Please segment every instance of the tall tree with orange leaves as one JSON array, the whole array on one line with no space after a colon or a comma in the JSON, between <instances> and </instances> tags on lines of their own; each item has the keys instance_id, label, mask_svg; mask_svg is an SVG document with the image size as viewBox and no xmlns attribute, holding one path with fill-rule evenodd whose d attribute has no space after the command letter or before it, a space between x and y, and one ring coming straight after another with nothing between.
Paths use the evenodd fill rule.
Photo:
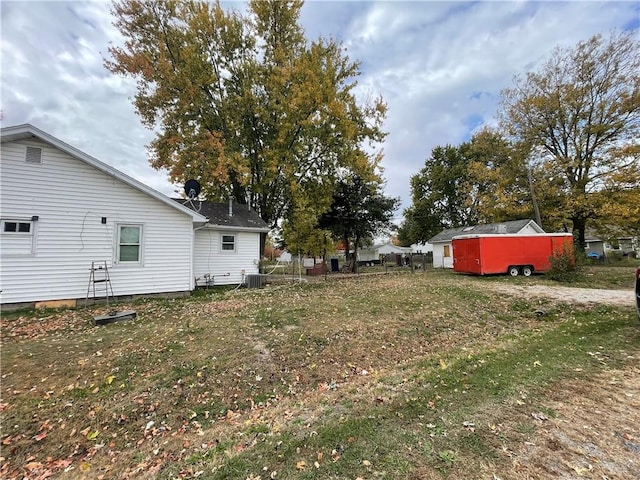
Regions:
<instances>
[{"instance_id":1,"label":"tall tree with orange leaves","mask_svg":"<svg viewBox=\"0 0 640 480\"><path fill-rule=\"evenodd\" d=\"M616 221L612 213L621 220L627 217L627 200L639 191L640 185L640 73L640 43L637 38L637 32L614 33L607 39L597 35L570 48L557 48L539 70L515 79L515 86L502 92L501 119L504 130L514 140L530 146L537 158L533 158L536 169L557 184L554 195L559 202L557 213L565 218L571 225L578 243L584 247L586 226Z\"/></svg>"},{"instance_id":2,"label":"tall tree with orange leaves","mask_svg":"<svg viewBox=\"0 0 640 480\"><path fill-rule=\"evenodd\" d=\"M360 64L349 60L340 44L330 39L307 40L299 23L302 0L256 0L249 2L247 14L221 7L220 2L157 0L125 0L113 4L114 24L126 39L124 46L111 46L105 65L112 73L136 78L138 88L133 102L143 124L157 133L150 146L152 167L167 169L172 181L180 183L191 177L199 180L208 199L223 200L231 196L241 203L249 203L269 225L275 226L279 220L288 216L300 198L311 199L318 214L330 206L335 180L341 172L352 171L373 178L377 176L381 153L377 146L385 137L382 127L387 107L380 98L361 105L353 93Z\"/></svg>"}]
</instances>

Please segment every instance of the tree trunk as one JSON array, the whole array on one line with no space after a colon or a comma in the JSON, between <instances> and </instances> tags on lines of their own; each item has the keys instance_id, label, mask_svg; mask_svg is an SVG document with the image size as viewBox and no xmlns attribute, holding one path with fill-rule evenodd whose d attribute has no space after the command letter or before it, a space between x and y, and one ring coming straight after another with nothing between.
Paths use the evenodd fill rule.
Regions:
<instances>
[{"instance_id":1,"label":"tree trunk","mask_svg":"<svg viewBox=\"0 0 640 480\"><path fill-rule=\"evenodd\" d=\"M537 200L534 189L533 181L532 177L531 168L527 165L527 175L531 198L534 211L535 219L536 223L542 228L543 227L539 208Z\"/></svg>"},{"instance_id":2,"label":"tree trunk","mask_svg":"<svg viewBox=\"0 0 640 480\"><path fill-rule=\"evenodd\" d=\"M351 262L350 247L349 238L346 234L343 238L344 245L345 249L345 264L349 266L348 267L349 271L351 271L351 265L350 260Z\"/></svg>"},{"instance_id":3,"label":"tree trunk","mask_svg":"<svg viewBox=\"0 0 640 480\"><path fill-rule=\"evenodd\" d=\"M586 226L586 218L578 218L574 217L573 219L572 217L573 227L574 242L580 249L580 251L584 251L586 246L586 238L585 234Z\"/></svg>"},{"instance_id":4,"label":"tree trunk","mask_svg":"<svg viewBox=\"0 0 640 480\"><path fill-rule=\"evenodd\" d=\"M351 272L353 273L357 273L358 268L357 267L357 254L359 242L360 238L357 235L354 240L354 251L351 262Z\"/></svg>"},{"instance_id":5,"label":"tree trunk","mask_svg":"<svg viewBox=\"0 0 640 480\"><path fill-rule=\"evenodd\" d=\"M261 274L262 272L262 257L264 256L264 252L265 248L267 245L267 234L265 233L261 233L260 236L260 255L258 258L259 265L258 270ZM273 252L271 256L273 260Z\"/></svg>"}]
</instances>

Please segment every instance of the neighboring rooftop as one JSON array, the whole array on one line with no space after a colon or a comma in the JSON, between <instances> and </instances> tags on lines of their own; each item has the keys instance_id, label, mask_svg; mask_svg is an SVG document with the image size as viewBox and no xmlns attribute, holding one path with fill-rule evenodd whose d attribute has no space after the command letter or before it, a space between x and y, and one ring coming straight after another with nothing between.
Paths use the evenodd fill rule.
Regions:
<instances>
[{"instance_id":1,"label":"neighboring rooftop","mask_svg":"<svg viewBox=\"0 0 640 480\"><path fill-rule=\"evenodd\" d=\"M454 228L444 230L427 241L430 243L445 242L450 241L453 237L458 235L481 234L516 234L529 225L541 233L545 231L534 221L530 219L519 220L511 221Z\"/></svg>"}]
</instances>

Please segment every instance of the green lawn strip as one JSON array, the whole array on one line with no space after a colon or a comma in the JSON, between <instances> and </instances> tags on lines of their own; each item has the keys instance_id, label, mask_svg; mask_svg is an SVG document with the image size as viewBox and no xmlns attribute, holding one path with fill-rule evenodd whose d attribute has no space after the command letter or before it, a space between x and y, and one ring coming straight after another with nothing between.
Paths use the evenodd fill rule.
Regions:
<instances>
[{"instance_id":1,"label":"green lawn strip","mask_svg":"<svg viewBox=\"0 0 640 480\"><path fill-rule=\"evenodd\" d=\"M269 472L277 471L277 478L354 478L374 475L378 478L407 478L415 470L448 473L455 472L457 468L471 468L484 460L500 462L499 445L502 441L489 431L491 427L479 415L494 406L515 402L523 390L529 393L523 408L538 412L543 408L545 388L567 377L579 377L585 380L601 370L623 365L630 351L638 350L638 330L630 311L606 307L574 311L569 319L550 330L508 342L502 347L470 355L460 351L441 359L431 358L416 365L418 372L404 384L404 396L378 405L374 402L366 407L350 403L348 395L344 397L345 415L298 430L291 429L275 434L264 433L256 436L257 444L227 459L212 472L205 461L201 465L204 479L248 478L252 475L268 478ZM526 425L513 425L513 429L522 431L523 437L532 432Z\"/></svg>"},{"instance_id":2,"label":"green lawn strip","mask_svg":"<svg viewBox=\"0 0 640 480\"><path fill-rule=\"evenodd\" d=\"M631 259L627 261L610 264L588 264L581 267L578 273L574 276L572 281L566 282L561 282L551 279L549 275L535 275L531 277L511 277L503 275L494 275L479 277L466 277L471 280L480 283L486 282L493 283L503 283L513 285L525 286L534 284L567 287L599 289L622 289L632 290L634 285L634 274L636 266L640 264L640 259Z\"/></svg>"},{"instance_id":3,"label":"green lawn strip","mask_svg":"<svg viewBox=\"0 0 640 480\"><path fill-rule=\"evenodd\" d=\"M445 436L436 436L432 446L435 452L454 452L462 464L478 462L478 455L491 457L500 451L492 452L490 446L495 435L491 430L491 420L484 420L486 411L499 410L504 405L521 403L520 411L525 410L526 416L541 411L545 412L544 396L548 388L566 378L578 378L588 382L589 377L605 369L619 367L628 361L629 352L639 350L638 338L640 333L628 311L602 307L593 310L578 311L572 320L559 324L557 328L527 337L505 348L451 360L451 365L439 371L430 370L420 379L434 388L425 396L406 403L403 409L407 418L429 417L429 401L435 405L439 421L432 422L449 433ZM437 455L431 462L435 468L443 465Z\"/></svg>"}]
</instances>

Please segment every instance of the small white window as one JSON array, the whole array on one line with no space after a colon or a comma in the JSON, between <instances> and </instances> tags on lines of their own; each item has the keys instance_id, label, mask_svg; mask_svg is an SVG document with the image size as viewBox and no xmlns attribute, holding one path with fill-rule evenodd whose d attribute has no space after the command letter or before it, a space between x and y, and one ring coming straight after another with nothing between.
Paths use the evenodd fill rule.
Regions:
<instances>
[{"instance_id":1,"label":"small white window","mask_svg":"<svg viewBox=\"0 0 640 480\"><path fill-rule=\"evenodd\" d=\"M223 234L221 240L221 247L222 251L235 251L235 235L225 234Z\"/></svg>"},{"instance_id":2,"label":"small white window","mask_svg":"<svg viewBox=\"0 0 640 480\"><path fill-rule=\"evenodd\" d=\"M142 225L120 224L118 228L117 259L118 263L137 264L141 264L142 252Z\"/></svg>"},{"instance_id":3,"label":"small white window","mask_svg":"<svg viewBox=\"0 0 640 480\"><path fill-rule=\"evenodd\" d=\"M31 234L32 230L32 222L30 221L4 220L2 222L2 232L10 234L12 233L21 234Z\"/></svg>"},{"instance_id":4,"label":"small white window","mask_svg":"<svg viewBox=\"0 0 640 480\"><path fill-rule=\"evenodd\" d=\"M9 218L9 219L1 219L0 232L2 240L1 252L3 256L12 255L22 255L35 254L36 250L36 224L35 220Z\"/></svg>"}]
</instances>

